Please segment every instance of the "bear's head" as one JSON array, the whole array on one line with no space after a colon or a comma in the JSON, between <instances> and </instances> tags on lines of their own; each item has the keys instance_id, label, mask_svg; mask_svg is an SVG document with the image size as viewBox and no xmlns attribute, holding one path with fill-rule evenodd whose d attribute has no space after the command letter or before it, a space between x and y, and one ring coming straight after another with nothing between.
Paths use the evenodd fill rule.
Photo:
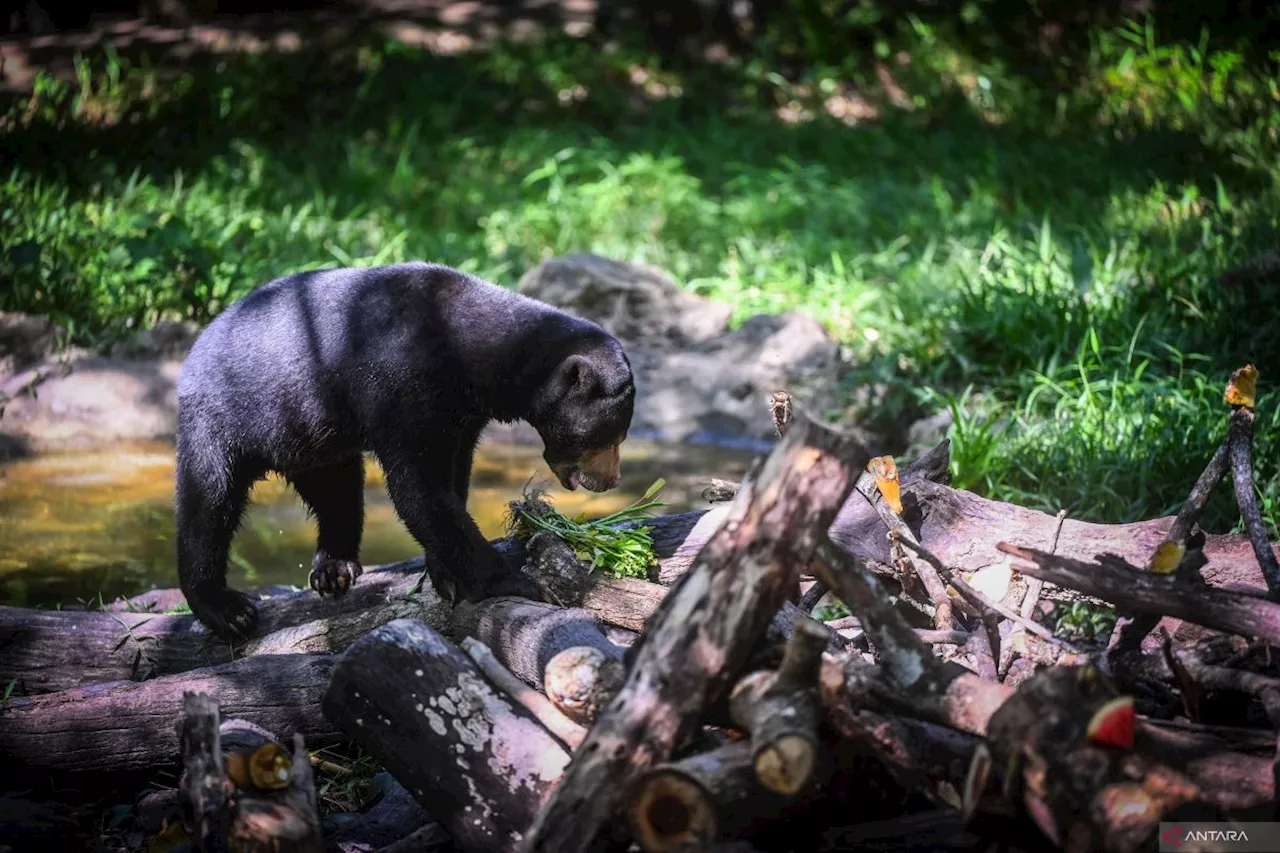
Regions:
<instances>
[{"instance_id":1,"label":"bear's head","mask_svg":"<svg viewBox=\"0 0 1280 853\"><path fill-rule=\"evenodd\" d=\"M634 411L635 389L631 367L620 343L609 335L568 353L555 367L539 392L535 413L529 420L544 441L544 458L565 489L574 490L580 485L593 492L602 492L614 488L620 480L620 446L627 437Z\"/></svg>"}]
</instances>

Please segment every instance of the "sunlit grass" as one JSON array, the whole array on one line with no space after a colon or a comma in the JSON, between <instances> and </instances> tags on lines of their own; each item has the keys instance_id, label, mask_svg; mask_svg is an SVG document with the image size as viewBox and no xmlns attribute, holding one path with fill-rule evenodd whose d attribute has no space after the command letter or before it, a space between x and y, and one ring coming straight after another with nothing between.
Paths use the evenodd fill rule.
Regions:
<instances>
[{"instance_id":1,"label":"sunlit grass","mask_svg":"<svg viewBox=\"0 0 1280 853\"><path fill-rule=\"evenodd\" d=\"M804 80L788 80L754 59L681 72L660 71L652 57L558 37L466 58L435 57L392 44L369 44L345 56L242 57L160 84L154 72L106 57L71 86L42 79L33 98L10 108L1 135L13 155L0 195L0 308L48 313L69 324L78 342L109 342L167 315L206 320L257 284L295 269L431 258L510 285L543 257L582 250L661 267L695 292L732 303L737 320L761 311L803 310L827 324L853 360L846 416L900 429L902 418L956 404L953 451L957 481L989 495L1101 520L1126 520L1175 508L1225 428L1221 389L1232 368L1253 359L1267 388L1278 326L1246 292L1225 292L1218 276L1272 246L1280 210L1276 151L1280 129L1275 62L1251 65L1223 46L1166 44L1141 24L1095 34L1094 51L1073 72L1074 88L1049 98L1012 73L969 57L935 28L915 20L884 47L912 108L900 110L860 65L813 66ZM1256 459L1269 518L1280 488L1264 393ZM846 123L829 99L858 95L874 114ZM1234 523L1230 502L1214 502L1208 519L1222 529Z\"/></svg>"}]
</instances>

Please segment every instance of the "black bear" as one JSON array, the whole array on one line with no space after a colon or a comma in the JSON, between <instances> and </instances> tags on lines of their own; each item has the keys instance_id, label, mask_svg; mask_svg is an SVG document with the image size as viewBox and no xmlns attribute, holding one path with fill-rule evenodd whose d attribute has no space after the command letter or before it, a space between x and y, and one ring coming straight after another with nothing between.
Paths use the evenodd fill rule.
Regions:
<instances>
[{"instance_id":1,"label":"black bear","mask_svg":"<svg viewBox=\"0 0 1280 853\"><path fill-rule=\"evenodd\" d=\"M445 598L473 600L505 594L539 598L537 585L506 563L465 510L474 452L481 431L490 421L526 420L544 442L544 457L564 488L606 491L619 480L619 447L630 429L635 393L631 365L618 340L595 324L441 264L407 263L296 274L271 281L229 307L204 329L186 359L178 385L176 500L177 556L181 587L195 616L220 638L251 637L258 620L252 600L227 585L226 562L253 484L273 471L287 479L317 519L318 541L308 582L320 595L344 593L360 574L365 450L379 459L396 512L425 552L428 577Z\"/></svg>"}]
</instances>

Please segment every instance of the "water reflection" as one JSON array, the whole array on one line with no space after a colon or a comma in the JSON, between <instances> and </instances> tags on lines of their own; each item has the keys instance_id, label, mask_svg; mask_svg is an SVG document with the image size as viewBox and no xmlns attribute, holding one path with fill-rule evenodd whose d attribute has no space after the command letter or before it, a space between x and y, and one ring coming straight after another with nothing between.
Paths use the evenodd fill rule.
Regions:
<instances>
[{"instance_id":1,"label":"water reflection","mask_svg":"<svg viewBox=\"0 0 1280 853\"><path fill-rule=\"evenodd\" d=\"M57 605L135 594L151 588L176 586L172 512L174 464L172 446L152 443L103 452L42 456L0 465L0 603L18 606ZM624 448L622 487L610 493L568 492L556 485L536 446L511 443L483 443L476 457L469 508L485 535L495 537L503 533L507 505L532 476L548 481L551 500L566 514L606 515L637 499L658 476L667 479L667 513L706 506L699 493L710 477L739 479L751 458L747 453L708 446L671 446L632 440ZM242 587L283 583L304 584L314 547L315 527L298 498L276 477L256 485L253 504L236 539L230 574L232 584ZM368 565L395 561L417 554L417 546L400 522L386 494L380 469L369 461L363 560Z\"/></svg>"}]
</instances>

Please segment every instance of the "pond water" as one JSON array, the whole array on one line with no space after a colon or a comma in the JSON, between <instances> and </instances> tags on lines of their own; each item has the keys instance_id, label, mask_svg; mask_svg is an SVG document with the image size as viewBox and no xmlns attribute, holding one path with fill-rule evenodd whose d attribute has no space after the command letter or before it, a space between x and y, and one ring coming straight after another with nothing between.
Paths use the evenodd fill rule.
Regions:
<instances>
[{"instance_id":1,"label":"pond water","mask_svg":"<svg viewBox=\"0 0 1280 853\"><path fill-rule=\"evenodd\" d=\"M174 459L171 444L146 444L90 453L46 455L0 464L0 604L19 606L71 605L176 586L173 508ZM622 483L618 489L602 494L561 489L542 460L540 446L506 442L481 444L476 456L468 509L490 539L503 535L508 504L534 476L548 483L549 500L566 515L606 516L635 500L659 477L666 479L663 513L708 507L699 494L711 477L739 480L751 460L749 453L710 446L676 446L633 440L624 445ZM236 538L229 574L231 584L240 588L278 584L305 585L315 541L315 527L297 496L277 477L257 484L251 507ZM410 558L420 550L393 510L377 464L367 462L366 517L361 560L369 566Z\"/></svg>"}]
</instances>

